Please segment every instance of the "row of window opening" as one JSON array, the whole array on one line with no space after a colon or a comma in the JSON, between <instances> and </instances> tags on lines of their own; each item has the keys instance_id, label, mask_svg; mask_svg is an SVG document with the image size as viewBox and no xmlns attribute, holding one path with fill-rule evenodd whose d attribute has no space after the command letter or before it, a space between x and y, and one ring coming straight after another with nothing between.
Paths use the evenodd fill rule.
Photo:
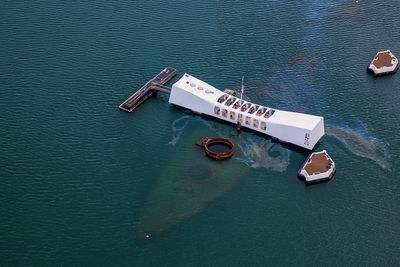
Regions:
<instances>
[{"instance_id":1,"label":"row of window opening","mask_svg":"<svg viewBox=\"0 0 400 267\"><path fill-rule=\"evenodd\" d=\"M259 128L259 125L262 130L266 130L267 129L267 125L266 122L263 121L262 120L260 124L258 119L253 119L253 124L252 124L254 128ZM229 118L234 121L236 121L236 114L234 111L230 111L229 114ZM246 116L245 119L245 125L251 126L251 118L250 116ZM214 112L216 115L220 115L221 113L221 108L215 105ZM222 109L222 117L228 118L228 110L226 109ZM243 114L240 113L239 112L237 121L240 121L242 124L243 122Z\"/></svg>"},{"instance_id":2,"label":"row of window opening","mask_svg":"<svg viewBox=\"0 0 400 267\"><path fill-rule=\"evenodd\" d=\"M231 106L233 102L235 104L231 107L234 109L238 109L240 106L240 111L245 113L248 109L248 114L252 114L256 112L256 116L262 116L264 113L264 118L268 118L272 116L274 114L275 110L274 109L270 109L258 105L254 105L248 102L245 103L245 101L232 96L230 99L228 94L224 94L219 98L217 102L221 104L225 102L225 106Z\"/></svg>"}]
</instances>

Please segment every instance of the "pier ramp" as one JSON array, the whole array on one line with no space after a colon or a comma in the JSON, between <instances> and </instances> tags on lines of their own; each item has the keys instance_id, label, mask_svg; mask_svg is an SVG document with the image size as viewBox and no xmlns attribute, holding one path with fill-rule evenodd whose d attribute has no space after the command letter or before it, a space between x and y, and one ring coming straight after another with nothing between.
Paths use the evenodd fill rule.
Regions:
<instances>
[{"instance_id":1,"label":"pier ramp","mask_svg":"<svg viewBox=\"0 0 400 267\"><path fill-rule=\"evenodd\" d=\"M131 112L134 110L154 94L159 91L166 93L170 93L170 89L164 85L172 79L172 78L176 76L177 72L176 70L170 67L168 67L163 70L157 75L149 81L141 88L122 103L119 107L122 111Z\"/></svg>"}]
</instances>

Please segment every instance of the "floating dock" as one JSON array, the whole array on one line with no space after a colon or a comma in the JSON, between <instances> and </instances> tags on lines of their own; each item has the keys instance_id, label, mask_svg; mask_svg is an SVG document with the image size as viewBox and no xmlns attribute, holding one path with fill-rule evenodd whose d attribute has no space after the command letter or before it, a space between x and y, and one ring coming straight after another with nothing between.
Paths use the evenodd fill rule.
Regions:
<instances>
[{"instance_id":1,"label":"floating dock","mask_svg":"<svg viewBox=\"0 0 400 267\"><path fill-rule=\"evenodd\" d=\"M367 71L371 73L375 76L379 76L387 74L392 74L396 73L399 67L398 64L398 60L389 49L385 51L382 51L377 53L370 64L368 66Z\"/></svg>"},{"instance_id":2,"label":"floating dock","mask_svg":"<svg viewBox=\"0 0 400 267\"><path fill-rule=\"evenodd\" d=\"M127 112L131 112L144 102L154 94L159 91L166 93L171 93L171 88L164 86L167 82L169 82L172 78L176 76L177 72L175 69L168 67L163 70L157 75L149 81L140 89L131 96L126 100L119 106L120 109Z\"/></svg>"},{"instance_id":3,"label":"floating dock","mask_svg":"<svg viewBox=\"0 0 400 267\"><path fill-rule=\"evenodd\" d=\"M298 173L299 177L305 180L306 183L312 183L319 182L332 179L336 171L335 164L328 154L326 150L319 152L315 152L310 155L306 160L300 169Z\"/></svg>"}]
</instances>

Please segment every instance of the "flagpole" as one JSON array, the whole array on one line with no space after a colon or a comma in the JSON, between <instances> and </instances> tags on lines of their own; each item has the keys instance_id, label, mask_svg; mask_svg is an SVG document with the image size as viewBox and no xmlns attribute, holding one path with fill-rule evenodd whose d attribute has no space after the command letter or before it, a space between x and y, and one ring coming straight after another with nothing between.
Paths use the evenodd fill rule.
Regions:
<instances>
[{"instance_id":1,"label":"flagpole","mask_svg":"<svg viewBox=\"0 0 400 267\"><path fill-rule=\"evenodd\" d=\"M242 82L241 95L241 101L242 99L244 88L244 84L243 86L244 82L244 76L242 76Z\"/></svg>"},{"instance_id":2,"label":"flagpole","mask_svg":"<svg viewBox=\"0 0 400 267\"><path fill-rule=\"evenodd\" d=\"M237 130L240 131L241 121L241 105L239 108L238 120L237 125ZM242 80L241 93L240 103L242 103L242 99L244 88L244 76L242 76Z\"/></svg>"}]
</instances>

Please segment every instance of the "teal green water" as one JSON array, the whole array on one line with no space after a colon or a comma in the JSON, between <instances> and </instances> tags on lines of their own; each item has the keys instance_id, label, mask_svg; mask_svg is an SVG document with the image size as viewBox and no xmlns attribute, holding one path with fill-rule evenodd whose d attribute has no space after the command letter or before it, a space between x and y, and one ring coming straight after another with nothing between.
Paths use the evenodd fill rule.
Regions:
<instances>
[{"instance_id":1,"label":"teal green water","mask_svg":"<svg viewBox=\"0 0 400 267\"><path fill-rule=\"evenodd\" d=\"M68 1L6 1L0 1L0 163L0 266L21 266L71 265L94 266L302 266L323 265L394 266L400 263L400 191L399 158L400 74L375 78L365 72L366 66L377 51L389 49L400 58L400 6L397 0L380 2L371 0L347 1L169 1L102 1L88 2ZM240 89L241 77L245 76L245 99L276 108L325 116L326 133L315 149L327 149L337 165L337 173L332 181L310 186L296 178L296 174L308 151L280 145L249 131L243 131L233 139L237 148L235 156L224 164L221 171L193 144L200 136L229 136L236 133L232 125L196 116L185 110L168 105L168 95L158 94L130 115L118 110L118 105L166 66L175 67L181 75L187 72L221 89ZM150 239L143 238L143 233L151 233Z\"/></svg>"}]
</instances>

